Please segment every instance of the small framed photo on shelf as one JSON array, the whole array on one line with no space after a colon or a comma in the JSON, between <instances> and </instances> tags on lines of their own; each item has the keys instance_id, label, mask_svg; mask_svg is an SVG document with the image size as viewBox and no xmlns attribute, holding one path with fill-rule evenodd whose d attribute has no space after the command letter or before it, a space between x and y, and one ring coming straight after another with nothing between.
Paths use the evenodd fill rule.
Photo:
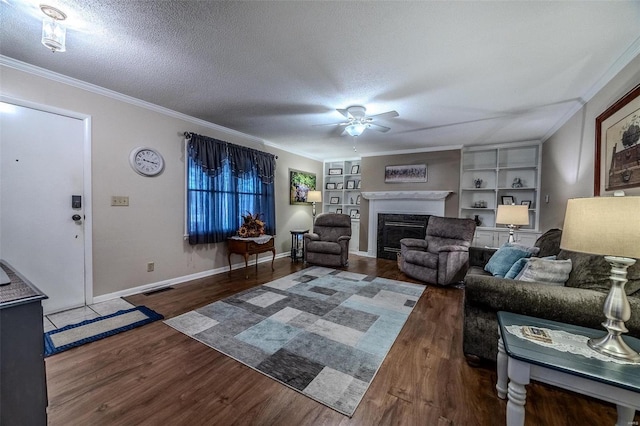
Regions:
<instances>
[{"instance_id":1,"label":"small framed photo on shelf","mask_svg":"<svg viewBox=\"0 0 640 426\"><path fill-rule=\"evenodd\" d=\"M521 200L521 205L526 205L530 210L532 202L533 201L528 200L523 200L522 202Z\"/></svg>"},{"instance_id":2,"label":"small framed photo on shelf","mask_svg":"<svg viewBox=\"0 0 640 426\"><path fill-rule=\"evenodd\" d=\"M329 190L335 190L336 188L336 184L334 183L326 183L326 189Z\"/></svg>"},{"instance_id":3,"label":"small framed photo on shelf","mask_svg":"<svg viewBox=\"0 0 640 426\"><path fill-rule=\"evenodd\" d=\"M351 168L351 174L359 174L360 172L360 166L358 165L353 165Z\"/></svg>"},{"instance_id":4,"label":"small framed photo on shelf","mask_svg":"<svg viewBox=\"0 0 640 426\"><path fill-rule=\"evenodd\" d=\"M342 214L342 208L337 208L336 211L337 214Z\"/></svg>"},{"instance_id":5,"label":"small framed photo on shelf","mask_svg":"<svg viewBox=\"0 0 640 426\"><path fill-rule=\"evenodd\" d=\"M336 185L336 189L340 190L344 189L344 183L342 182L338 182Z\"/></svg>"},{"instance_id":6,"label":"small framed photo on shelf","mask_svg":"<svg viewBox=\"0 0 640 426\"><path fill-rule=\"evenodd\" d=\"M359 218L359 210L355 209L351 209L350 212L350 217L355 219L356 217L357 214Z\"/></svg>"},{"instance_id":7,"label":"small framed photo on shelf","mask_svg":"<svg viewBox=\"0 0 640 426\"><path fill-rule=\"evenodd\" d=\"M358 195L356 199L356 203L358 206L361 202L361 195Z\"/></svg>"},{"instance_id":8,"label":"small framed photo on shelf","mask_svg":"<svg viewBox=\"0 0 640 426\"><path fill-rule=\"evenodd\" d=\"M339 204L339 199L340 201L339 197L330 197L330 204Z\"/></svg>"},{"instance_id":9,"label":"small framed photo on shelf","mask_svg":"<svg viewBox=\"0 0 640 426\"><path fill-rule=\"evenodd\" d=\"M358 180L357 182L356 189L361 189L361 180Z\"/></svg>"},{"instance_id":10,"label":"small framed photo on shelf","mask_svg":"<svg viewBox=\"0 0 640 426\"><path fill-rule=\"evenodd\" d=\"M346 188L349 189L355 189L355 181L353 180L349 180L348 179Z\"/></svg>"},{"instance_id":11,"label":"small framed photo on shelf","mask_svg":"<svg viewBox=\"0 0 640 426\"><path fill-rule=\"evenodd\" d=\"M356 213L355 218L356 219L360 219L360 213Z\"/></svg>"},{"instance_id":12,"label":"small framed photo on shelf","mask_svg":"<svg viewBox=\"0 0 640 426\"><path fill-rule=\"evenodd\" d=\"M330 168L329 171L329 175L342 175L343 173L343 169L341 168Z\"/></svg>"},{"instance_id":13,"label":"small framed photo on shelf","mask_svg":"<svg viewBox=\"0 0 640 426\"><path fill-rule=\"evenodd\" d=\"M502 205L510 205L515 204L515 201L513 196L503 196L501 197Z\"/></svg>"}]
</instances>

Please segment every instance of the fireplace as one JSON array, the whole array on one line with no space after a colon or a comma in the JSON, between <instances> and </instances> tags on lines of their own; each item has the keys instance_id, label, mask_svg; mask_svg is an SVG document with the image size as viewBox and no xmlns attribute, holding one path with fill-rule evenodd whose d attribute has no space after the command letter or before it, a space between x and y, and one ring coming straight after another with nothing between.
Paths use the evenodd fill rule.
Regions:
<instances>
[{"instance_id":1,"label":"fireplace","mask_svg":"<svg viewBox=\"0 0 640 426\"><path fill-rule=\"evenodd\" d=\"M395 260L400 250L400 240L404 238L413 238L424 239L429 215L405 214L384 214L378 214L377 251L377 258L382 258Z\"/></svg>"}]
</instances>

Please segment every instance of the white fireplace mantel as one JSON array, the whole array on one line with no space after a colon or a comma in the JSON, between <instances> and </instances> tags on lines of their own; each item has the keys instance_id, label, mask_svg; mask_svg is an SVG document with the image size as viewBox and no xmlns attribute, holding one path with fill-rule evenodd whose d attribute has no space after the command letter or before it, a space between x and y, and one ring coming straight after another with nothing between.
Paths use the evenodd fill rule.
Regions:
<instances>
[{"instance_id":1,"label":"white fireplace mantel","mask_svg":"<svg viewBox=\"0 0 640 426\"><path fill-rule=\"evenodd\" d=\"M370 200L387 199L403 199L407 200L411 199L428 200L445 200L453 191L377 191L375 192L362 192L362 196L366 199Z\"/></svg>"},{"instance_id":2,"label":"white fireplace mantel","mask_svg":"<svg viewBox=\"0 0 640 426\"><path fill-rule=\"evenodd\" d=\"M369 201L368 248L367 254L372 257L376 257L377 249L377 236L378 214L383 213L422 214L444 216L445 210L445 200L453 191L376 191L374 192L362 192L362 196Z\"/></svg>"}]
</instances>

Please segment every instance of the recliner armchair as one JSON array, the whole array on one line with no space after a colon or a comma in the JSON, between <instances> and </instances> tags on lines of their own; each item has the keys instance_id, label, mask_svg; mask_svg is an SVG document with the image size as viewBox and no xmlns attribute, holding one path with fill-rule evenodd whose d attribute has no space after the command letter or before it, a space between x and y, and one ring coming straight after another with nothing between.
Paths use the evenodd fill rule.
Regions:
<instances>
[{"instance_id":1,"label":"recliner armchair","mask_svg":"<svg viewBox=\"0 0 640 426\"><path fill-rule=\"evenodd\" d=\"M351 238L351 217L345 214L329 213L325 213L317 215L314 225L313 232L304 234L304 262L325 266L346 266L348 262L349 243Z\"/></svg>"},{"instance_id":2,"label":"recliner armchair","mask_svg":"<svg viewBox=\"0 0 640 426\"><path fill-rule=\"evenodd\" d=\"M401 260L400 264L402 272L411 277L429 283L441 285L447 285L462 281L469 267L469 248L474 236L476 225L472 219L464 219L430 216L427 226L425 239L404 238L400 240L401 248Z\"/></svg>"}]
</instances>

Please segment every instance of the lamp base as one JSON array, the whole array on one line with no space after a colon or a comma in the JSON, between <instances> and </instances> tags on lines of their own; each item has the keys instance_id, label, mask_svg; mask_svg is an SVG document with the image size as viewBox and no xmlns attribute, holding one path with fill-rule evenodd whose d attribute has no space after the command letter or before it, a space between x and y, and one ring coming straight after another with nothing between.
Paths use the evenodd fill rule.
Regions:
<instances>
[{"instance_id":1,"label":"lamp base","mask_svg":"<svg viewBox=\"0 0 640 426\"><path fill-rule=\"evenodd\" d=\"M590 339L587 343L590 348L604 355L614 358L635 363L640 363L640 354L636 352L625 343L620 335L607 334L604 337L596 339L597 338Z\"/></svg>"},{"instance_id":2,"label":"lamp base","mask_svg":"<svg viewBox=\"0 0 640 426\"><path fill-rule=\"evenodd\" d=\"M603 337L590 339L588 342L588 346L601 354L622 360L634 363L640 363L640 354L635 351L626 344L623 340L621 334L628 331L624 323L631 317L631 309L624 288L627 281L627 268L635 263L634 259L621 257L609 256L605 256L605 260L611 265L611 287L604 304L603 311L607 320L601 324L609 333Z\"/></svg>"}]
</instances>

